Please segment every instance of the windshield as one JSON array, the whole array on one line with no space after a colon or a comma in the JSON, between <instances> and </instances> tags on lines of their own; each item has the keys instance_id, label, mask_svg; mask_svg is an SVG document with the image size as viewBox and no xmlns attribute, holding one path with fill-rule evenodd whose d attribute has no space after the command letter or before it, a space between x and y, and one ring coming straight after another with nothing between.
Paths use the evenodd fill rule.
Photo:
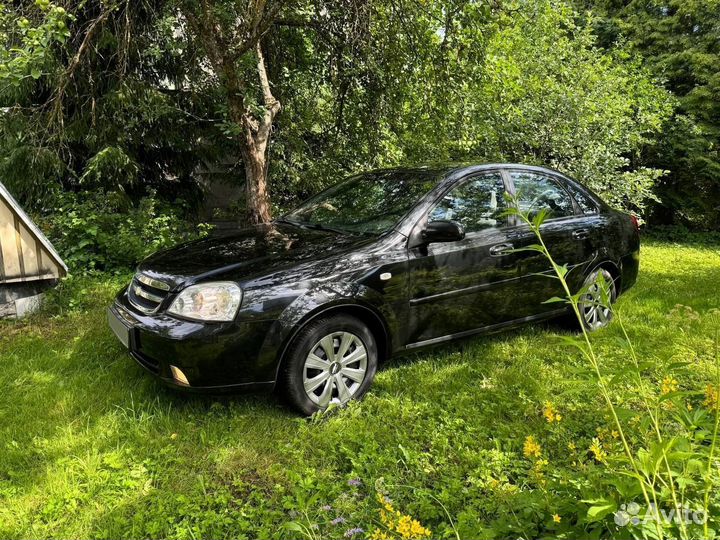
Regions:
<instances>
[{"instance_id":1,"label":"windshield","mask_svg":"<svg viewBox=\"0 0 720 540\"><path fill-rule=\"evenodd\" d=\"M306 201L293 211L285 216L283 220L307 226L340 230L361 233L380 234L393 228L400 219L427 193L435 187L440 179L439 171L421 170L410 171L379 171L353 176Z\"/></svg>"}]
</instances>

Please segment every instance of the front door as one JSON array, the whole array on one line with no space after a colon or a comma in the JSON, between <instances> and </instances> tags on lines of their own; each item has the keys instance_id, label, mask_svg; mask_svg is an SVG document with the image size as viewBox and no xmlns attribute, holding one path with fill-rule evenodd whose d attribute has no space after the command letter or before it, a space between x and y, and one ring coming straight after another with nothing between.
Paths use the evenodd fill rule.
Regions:
<instances>
[{"instance_id":1,"label":"front door","mask_svg":"<svg viewBox=\"0 0 720 540\"><path fill-rule=\"evenodd\" d=\"M503 173L497 171L484 173L462 180L447 192L418 225L421 229L427 222L435 220L453 220L465 227L466 237L460 241L430 244L409 249L410 314L408 344L419 343L443 338L514 319L512 289L518 277L518 260L526 256L525 252L512 252L505 196L506 188Z\"/></svg>"}]
</instances>

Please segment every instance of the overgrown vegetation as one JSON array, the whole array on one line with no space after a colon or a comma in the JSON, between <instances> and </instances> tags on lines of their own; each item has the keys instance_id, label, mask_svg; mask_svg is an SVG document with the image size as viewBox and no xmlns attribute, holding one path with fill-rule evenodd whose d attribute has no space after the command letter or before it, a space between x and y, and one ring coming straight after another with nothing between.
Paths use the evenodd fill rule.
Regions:
<instances>
[{"instance_id":1,"label":"overgrown vegetation","mask_svg":"<svg viewBox=\"0 0 720 540\"><path fill-rule=\"evenodd\" d=\"M720 90L720 3L716 0L684 0L656 1L632 0L623 2L575 0L581 12L590 10L591 14L587 21L598 37L598 45L612 49L620 42L635 54L639 54L650 69L663 80L664 85L679 101L675 114L664 124L658 144L645 150L645 162L651 166L670 171L656 186L655 192L661 200L653 216L653 223L683 225L698 229L713 230L720 228L720 104L718 97Z\"/></svg>"},{"instance_id":2,"label":"overgrown vegetation","mask_svg":"<svg viewBox=\"0 0 720 540\"><path fill-rule=\"evenodd\" d=\"M345 173L378 166L448 160L510 160L550 165L577 176L617 205L641 211L656 195L652 188L664 171L645 159L675 107L675 100L621 41L601 50L590 25L584 25L570 3L554 0L492 2L460 0L376 2L304 0L287 4L209 0L202 3L169 0L153 2L67 2L63 10L48 1L2 5L0 32L7 46L0 60L0 105L7 107L0 117L0 177L27 206L53 211L57 191L118 191L137 201L153 188L163 200L183 199L192 207L200 195L196 182L198 169L222 161L237 162L232 174L237 184L267 163L272 206L275 212L335 181ZM203 31L215 22L217 43ZM241 35L260 40L260 49L241 39ZM269 214L248 208L253 220ZM264 150L261 132L271 138ZM266 133L268 110L273 133ZM242 161L254 164L249 173Z\"/></svg>"},{"instance_id":3,"label":"overgrown vegetation","mask_svg":"<svg viewBox=\"0 0 720 540\"><path fill-rule=\"evenodd\" d=\"M28 321L0 323L0 356L3 360L0 429L0 537L196 538L362 537L376 536L421 537L426 528L433 538L648 537L659 533L653 520L644 521L647 505L636 478L628 475L629 466L620 433L582 353L567 341L571 335L554 324L495 335L391 361L381 369L371 392L362 402L305 421L268 396L192 397L167 390L132 363L105 325L102 310L128 276L113 278L75 278L62 284L47 312ZM603 379L644 482L654 485L658 509L667 513L674 507L664 458L669 461L676 496L694 512L709 506L707 529L689 520L687 537L714 537L718 527L717 469L706 469L717 417L717 307L720 301L715 282L720 259L718 247L699 238L684 245L645 241L639 283L616 304L621 320L591 337ZM684 535L678 524L661 520L660 531L666 538ZM638 383L632 353L625 344L625 326L643 378ZM659 421L664 442L658 444L652 417Z\"/></svg>"},{"instance_id":4,"label":"overgrown vegetation","mask_svg":"<svg viewBox=\"0 0 720 540\"><path fill-rule=\"evenodd\" d=\"M203 222L194 227L185 220L186 211L181 201L174 206L157 200L152 194L134 204L120 194L100 192L64 193L57 197L53 211L41 220L40 224L63 254L64 260L72 272L115 271L131 268L138 262L156 251L174 246L183 241L193 240L207 234L212 228Z\"/></svg>"}]
</instances>

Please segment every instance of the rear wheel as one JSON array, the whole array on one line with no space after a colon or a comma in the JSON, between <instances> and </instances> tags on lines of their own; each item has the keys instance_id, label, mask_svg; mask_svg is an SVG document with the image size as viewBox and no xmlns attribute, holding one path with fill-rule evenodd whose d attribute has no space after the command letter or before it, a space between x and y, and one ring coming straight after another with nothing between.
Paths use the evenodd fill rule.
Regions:
<instances>
[{"instance_id":1,"label":"rear wheel","mask_svg":"<svg viewBox=\"0 0 720 540\"><path fill-rule=\"evenodd\" d=\"M312 321L300 330L289 349L281 372L280 389L291 405L307 415L326 408L332 404L342 405L353 399L358 399L366 392L373 380L377 367L377 347L374 337L366 325L356 318L341 313Z\"/></svg>"},{"instance_id":2,"label":"rear wheel","mask_svg":"<svg viewBox=\"0 0 720 540\"><path fill-rule=\"evenodd\" d=\"M612 319L612 313L611 304L616 300L616 286L613 278L609 271L603 268L599 268L590 274L586 279L583 285L585 292L581 297L578 303L578 307L584 327L591 332L607 326Z\"/></svg>"}]
</instances>

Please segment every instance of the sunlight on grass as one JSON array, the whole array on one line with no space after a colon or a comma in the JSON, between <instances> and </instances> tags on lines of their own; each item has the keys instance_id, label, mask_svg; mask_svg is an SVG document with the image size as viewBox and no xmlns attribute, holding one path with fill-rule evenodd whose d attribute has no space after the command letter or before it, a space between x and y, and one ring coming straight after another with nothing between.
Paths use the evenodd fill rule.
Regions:
<instances>
[{"instance_id":1,"label":"sunlight on grass","mask_svg":"<svg viewBox=\"0 0 720 540\"><path fill-rule=\"evenodd\" d=\"M529 536L594 529L609 537L614 526L611 515L599 527L586 522L587 505L577 501L599 493L603 467L589 450L595 438L610 455L616 451L611 425L593 381L584 376L582 358L556 338L569 332L554 323L466 341L387 362L365 401L308 421L297 417L270 395L245 395L220 398L187 396L165 389L135 365L105 327L104 311L121 279L103 281L95 278L62 293L71 298L82 287L82 301L70 310L61 298L53 310L22 323L0 322L0 362L0 537L168 537L287 537L286 523L303 523L323 537L341 537L354 526L371 532L378 523L377 492L387 493L398 507L438 535L454 535L450 520L463 537ZM703 388L713 380L712 331L705 313L720 304L716 282L720 265L718 248L649 243L643 247L641 274L637 286L620 299L617 307L640 356L656 364L660 387L662 368L678 361L691 362L688 379L677 381L681 389ZM610 371L622 368L627 359L617 352L618 324L614 324L593 338ZM535 436L548 463L539 469L523 456L523 443L528 435ZM543 477L565 481L566 491L545 499L537 493ZM549 401L563 420L549 423L542 412ZM627 399L618 381L617 399Z\"/></svg>"}]
</instances>

